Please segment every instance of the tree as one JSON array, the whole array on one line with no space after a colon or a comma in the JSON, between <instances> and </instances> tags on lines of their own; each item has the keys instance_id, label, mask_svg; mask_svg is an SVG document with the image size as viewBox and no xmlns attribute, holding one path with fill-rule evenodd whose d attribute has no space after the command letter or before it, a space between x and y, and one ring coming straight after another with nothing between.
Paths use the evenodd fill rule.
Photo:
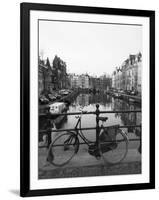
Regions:
<instances>
[{"instance_id":1,"label":"tree","mask_svg":"<svg viewBox=\"0 0 159 200\"><path fill-rule=\"evenodd\" d=\"M46 65L46 67L47 65L49 69L51 67L50 62L48 57L47 56Z\"/></svg>"},{"instance_id":2,"label":"tree","mask_svg":"<svg viewBox=\"0 0 159 200\"><path fill-rule=\"evenodd\" d=\"M53 68L59 69L58 68L60 62L60 59L56 54L53 60Z\"/></svg>"}]
</instances>

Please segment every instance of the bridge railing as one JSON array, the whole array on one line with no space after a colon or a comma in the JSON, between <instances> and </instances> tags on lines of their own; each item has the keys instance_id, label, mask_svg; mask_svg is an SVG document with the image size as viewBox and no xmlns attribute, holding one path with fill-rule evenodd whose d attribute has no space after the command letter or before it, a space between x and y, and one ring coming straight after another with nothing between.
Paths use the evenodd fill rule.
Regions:
<instances>
[{"instance_id":1,"label":"bridge railing","mask_svg":"<svg viewBox=\"0 0 159 200\"><path fill-rule=\"evenodd\" d=\"M49 147L50 143L52 142L51 135L54 132L60 132L75 131L75 129L74 128L68 129L58 129L56 130L52 129L52 127L51 120L55 118L55 116L62 116L67 115L65 116L74 115L79 115L82 113L80 112L73 112L71 113L52 114L48 113L46 114L39 114L39 118L42 118L47 120L47 126L48 126L46 130L39 130L39 134L41 135L42 133L43 135L46 134L47 136L47 145L38 146L41 147ZM105 114L122 113L128 114L131 113L139 113L142 111L140 110L125 110L107 111L100 111L99 108L99 104L96 104L96 110L94 111L83 113L83 115L96 115L96 127L76 128L76 130L96 130L96 139L97 143L99 140L100 128L99 123L99 119L98 119L100 114ZM140 128L141 131L141 124L139 125L124 125L118 127L120 128ZM141 143L141 134L140 137L132 139L129 139L129 141L140 141L140 145ZM103 128L106 128L110 126L107 126ZM81 143L79 144L83 144L85 143Z\"/></svg>"}]
</instances>

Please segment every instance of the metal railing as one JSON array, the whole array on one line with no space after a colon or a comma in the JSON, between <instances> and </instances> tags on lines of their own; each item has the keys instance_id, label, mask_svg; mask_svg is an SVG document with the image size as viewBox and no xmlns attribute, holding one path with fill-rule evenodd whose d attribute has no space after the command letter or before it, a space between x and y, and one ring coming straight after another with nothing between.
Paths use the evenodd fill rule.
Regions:
<instances>
[{"instance_id":1,"label":"metal railing","mask_svg":"<svg viewBox=\"0 0 159 200\"><path fill-rule=\"evenodd\" d=\"M80 112L65 113L57 114L50 114L49 112L45 114L39 114L39 118L43 118L47 120L47 124L48 126L47 130L39 130L39 134L46 134L47 136L47 145L40 146L41 148L44 147L49 147L49 146L51 142L51 134L54 132L74 131L76 130L72 128L70 129L63 129L55 130L51 128L51 119L54 119L56 115L57 116L67 115L65 116L72 115L79 115L82 113ZM92 114L96 115L96 127L78 128L76 128L77 132L79 130L96 130L96 140L98 143L99 139L100 129L99 123L99 119L98 119L100 114L106 114L121 113L125 113L129 114L130 113L134 113L141 112L141 110L126 110L108 111L100 111L99 108L99 104L96 104L96 110L91 112L83 113L83 115L92 115ZM119 126L119 128L140 128L141 130L141 125L122 125L124 126ZM128 140L130 141L140 141L140 146L141 144L141 135L139 138L131 139ZM103 127L105 128L109 127L108 125L107 127ZM82 144L86 144L84 143L79 143Z\"/></svg>"}]
</instances>

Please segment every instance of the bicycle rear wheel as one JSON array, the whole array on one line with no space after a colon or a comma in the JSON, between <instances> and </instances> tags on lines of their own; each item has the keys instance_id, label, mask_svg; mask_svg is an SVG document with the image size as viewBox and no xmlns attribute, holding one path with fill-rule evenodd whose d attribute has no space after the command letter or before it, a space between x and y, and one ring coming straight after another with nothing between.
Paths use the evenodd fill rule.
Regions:
<instances>
[{"instance_id":1,"label":"bicycle rear wheel","mask_svg":"<svg viewBox=\"0 0 159 200\"><path fill-rule=\"evenodd\" d=\"M66 165L73 157L77 152L79 147L79 140L77 136L76 136L74 132L68 132L58 136L50 145L48 152L47 160L52 164L59 167Z\"/></svg>"},{"instance_id":2,"label":"bicycle rear wheel","mask_svg":"<svg viewBox=\"0 0 159 200\"><path fill-rule=\"evenodd\" d=\"M109 141L103 141L99 139L99 147L101 156L103 159L105 163L114 164L116 164L122 162L125 158L127 154L128 150L128 140L126 135L121 129L117 129L115 134L115 138L114 136L112 141L111 135L110 137L109 135L110 139Z\"/></svg>"}]
</instances>

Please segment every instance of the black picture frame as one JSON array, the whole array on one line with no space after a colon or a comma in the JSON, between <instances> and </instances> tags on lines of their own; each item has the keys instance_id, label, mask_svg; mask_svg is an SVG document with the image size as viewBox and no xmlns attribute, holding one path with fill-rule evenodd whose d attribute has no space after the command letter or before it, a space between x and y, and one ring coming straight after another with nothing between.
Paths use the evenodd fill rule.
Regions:
<instances>
[{"instance_id":1,"label":"black picture frame","mask_svg":"<svg viewBox=\"0 0 159 200\"><path fill-rule=\"evenodd\" d=\"M21 73L20 75L21 79L20 85L21 101L20 113L21 117L21 123L20 133L21 131L20 139L21 137L20 146L20 195L23 197L33 196L54 195L69 194L102 192L113 191L135 190L144 189L151 189L155 188L155 11L143 10L119 9L115 8L93 7L89 7L66 5L53 5L45 4L25 3L21 3L20 8L20 22L21 28L20 32L21 36L21 53L20 57ZM150 146L150 178L149 183L123 184L125 185L107 185L86 187L60 188L30 190L30 185L30 122L30 62L30 10L43 11L51 11L68 12L96 14L102 14L124 16L129 16L148 17L150 21L150 38L149 36L150 44L150 76L149 74L150 82L150 114L149 118L150 124L150 128L149 133L151 133L149 142Z\"/></svg>"}]
</instances>

